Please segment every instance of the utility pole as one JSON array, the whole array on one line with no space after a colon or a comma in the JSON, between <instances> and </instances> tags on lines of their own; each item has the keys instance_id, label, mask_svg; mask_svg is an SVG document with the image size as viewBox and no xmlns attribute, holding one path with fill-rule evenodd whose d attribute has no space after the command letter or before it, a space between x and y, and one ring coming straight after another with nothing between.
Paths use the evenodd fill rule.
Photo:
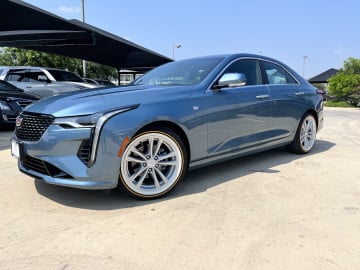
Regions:
<instances>
[{"instance_id":1,"label":"utility pole","mask_svg":"<svg viewBox=\"0 0 360 270\"><path fill-rule=\"evenodd\" d=\"M174 61L175 59L175 48L180 48L183 46L180 44L174 44L172 48L173 49L172 52L172 57Z\"/></svg>"},{"instance_id":2,"label":"utility pole","mask_svg":"<svg viewBox=\"0 0 360 270\"><path fill-rule=\"evenodd\" d=\"M303 62L303 78L305 78L305 69L306 59L309 57L307 56L303 56L304 61Z\"/></svg>"},{"instance_id":3,"label":"utility pole","mask_svg":"<svg viewBox=\"0 0 360 270\"><path fill-rule=\"evenodd\" d=\"M85 19L84 6L84 0L81 0L82 4L82 22L85 23ZM84 60L82 60L83 68L83 77L86 77L86 61Z\"/></svg>"}]
</instances>

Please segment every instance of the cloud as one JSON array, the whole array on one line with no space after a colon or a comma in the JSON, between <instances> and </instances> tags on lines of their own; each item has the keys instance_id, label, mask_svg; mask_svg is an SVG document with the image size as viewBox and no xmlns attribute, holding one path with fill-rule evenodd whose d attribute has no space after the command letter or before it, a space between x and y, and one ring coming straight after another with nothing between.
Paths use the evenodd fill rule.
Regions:
<instances>
[{"instance_id":1,"label":"cloud","mask_svg":"<svg viewBox=\"0 0 360 270\"><path fill-rule=\"evenodd\" d=\"M80 13L81 11L80 7L75 7L77 6L71 7L65 6L61 6L57 8L57 11L59 11L63 13L73 14L74 13Z\"/></svg>"}]
</instances>

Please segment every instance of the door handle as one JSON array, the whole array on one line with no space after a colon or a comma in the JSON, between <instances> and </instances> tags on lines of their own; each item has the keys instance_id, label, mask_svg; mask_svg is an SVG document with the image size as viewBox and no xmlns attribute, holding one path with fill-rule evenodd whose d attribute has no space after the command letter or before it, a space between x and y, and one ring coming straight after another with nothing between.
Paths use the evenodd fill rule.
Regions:
<instances>
[{"instance_id":1,"label":"door handle","mask_svg":"<svg viewBox=\"0 0 360 270\"><path fill-rule=\"evenodd\" d=\"M302 96L306 93L302 92L298 92L294 93L296 96Z\"/></svg>"},{"instance_id":2,"label":"door handle","mask_svg":"<svg viewBox=\"0 0 360 270\"><path fill-rule=\"evenodd\" d=\"M265 99L271 97L268 95L259 95L255 97L258 99Z\"/></svg>"}]
</instances>

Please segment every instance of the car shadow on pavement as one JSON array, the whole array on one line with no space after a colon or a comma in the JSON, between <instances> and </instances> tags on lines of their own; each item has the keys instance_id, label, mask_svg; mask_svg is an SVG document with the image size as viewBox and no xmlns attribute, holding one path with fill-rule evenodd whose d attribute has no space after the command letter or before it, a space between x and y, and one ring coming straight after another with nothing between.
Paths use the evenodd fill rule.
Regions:
<instances>
[{"instance_id":1,"label":"car shadow on pavement","mask_svg":"<svg viewBox=\"0 0 360 270\"><path fill-rule=\"evenodd\" d=\"M310 155L317 155L330 149L335 145L334 143L318 139L313 149L308 155L299 155L287 152L285 148L280 148L224 162L194 170L188 172L184 180L169 194L161 198L153 200L142 200L134 198L117 189L105 191L84 190L58 186L47 184L37 180L33 180L38 193L47 198L61 204L72 207L95 210L110 210L135 207L157 203L163 201L175 199L179 197L205 192L210 188L247 175L258 172L269 173L278 173L278 171L271 168L298 160Z\"/></svg>"}]
</instances>

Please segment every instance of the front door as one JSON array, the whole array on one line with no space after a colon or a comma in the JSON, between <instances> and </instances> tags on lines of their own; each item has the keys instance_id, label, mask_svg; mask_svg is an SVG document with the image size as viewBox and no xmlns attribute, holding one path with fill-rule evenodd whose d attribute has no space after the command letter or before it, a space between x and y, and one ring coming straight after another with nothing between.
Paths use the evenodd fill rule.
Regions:
<instances>
[{"instance_id":1,"label":"front door","mask_svg":"<svg viewBox=\"0 0 360 270\"><path fill-rule=\"evenodd\" d=\"M268 87L262 84L261 72L258 61L254 59L241 59L232 63L223 73L242 73L246 79L246 83L244 86L223 88L217 91L213 90L208 90L206 94L207 96L208 144L208 156L212 156L232 151L240 150L264 142L268 137L268 121L270 106L269 91Z\"/></svg>"}]
</instances>

